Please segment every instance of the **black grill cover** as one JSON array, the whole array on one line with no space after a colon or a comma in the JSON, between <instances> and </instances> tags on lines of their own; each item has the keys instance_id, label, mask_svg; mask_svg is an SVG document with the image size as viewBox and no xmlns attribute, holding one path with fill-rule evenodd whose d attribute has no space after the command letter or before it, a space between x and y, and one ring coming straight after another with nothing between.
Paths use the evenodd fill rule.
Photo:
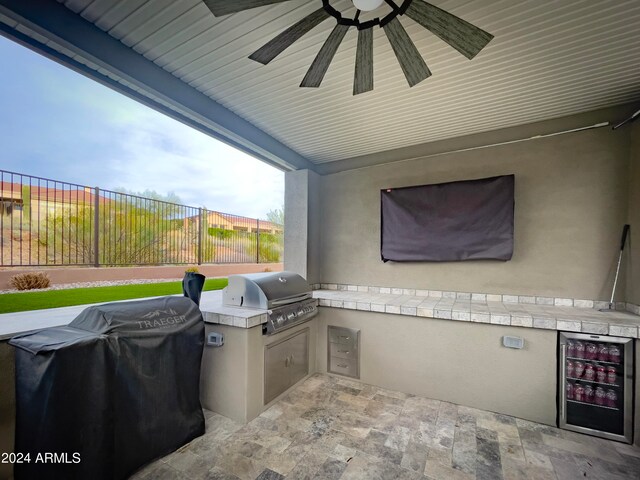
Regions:
<instances>
[{"instance_id":1,"label":"black grill cover","mask_svg":"<svg viewBox=\"0 0 640 480\"><path fill-rule=\"evenodd\" d=\"M119 479L127 477L144 464L168 453L204 433L204 420L199 398L200 367L204 340L204 325L201 313L195 303L184 297L165 297L157 299L113 303L87 308L67 326L14 337L10 342L16 348L16 452L29 453L32 462L14 465L15 479ZM46 462L45 453L58 454L52 459Z\"/></svg>"}]
</instances>

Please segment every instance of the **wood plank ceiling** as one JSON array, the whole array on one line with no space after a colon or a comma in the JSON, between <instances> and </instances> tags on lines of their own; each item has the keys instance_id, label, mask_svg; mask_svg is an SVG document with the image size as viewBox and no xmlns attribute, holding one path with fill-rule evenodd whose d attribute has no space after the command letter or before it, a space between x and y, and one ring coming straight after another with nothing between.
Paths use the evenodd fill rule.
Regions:
<instances>
[{"instance_id":1,"label":"wood plank ceiling","mask_svg":"<svg viewBox=\"0 0 640 480\"><path fill-rule=\"evenodd\" d=\"M293 0L216 19L200 0L58 0L67 7L155 63L316 163L334 161L443 139L553 118L640 99L640 1L609 0L595 1L431 0L435 4L496 36L472 62L405 15L399 19L433 75L410 89L383 28L373 30L374 90L352 96L358 33L351 27L336 52L319 88L299 88L300 82L336 24L332 18L322 22L266 66L246 58L280 32L319 8L320 0ZM338 10L354 13L350 0L331 2Z\"/></svg>"}]
</instances>

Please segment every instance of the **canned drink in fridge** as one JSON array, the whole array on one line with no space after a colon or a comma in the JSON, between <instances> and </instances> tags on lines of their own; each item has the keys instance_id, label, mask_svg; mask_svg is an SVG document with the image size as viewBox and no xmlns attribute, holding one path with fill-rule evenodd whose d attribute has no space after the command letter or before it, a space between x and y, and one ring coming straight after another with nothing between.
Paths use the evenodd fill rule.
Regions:
<instances>
[{"instance_id":1,"label":"canned drink in fridge","mask_svg":"<svg viewBox=\"0 0 640 480\"><path fill-rule=\"evenodd\" d=\"M585 357L585 345L584 343L580 341L576 341L575 344L575 357L577 358L584 359Z\"/></svg>"},{"instance_id":2,"label":"canned drink in fridge","mask_svg":"<svg viewBox=\"0 0 640 480\"><path fill-rule=\"evenodd\" d=\"M574 364L571 360L567 360L566 365L566 373L568 377L574 377L575 372L575 368Z\"/></svg>"},{"instance_id":3,"label":"canned drink in fridge","mask_svg":"<svg viewBox=\"0 0 640 480\"><path fill-rule=\"evenodd\" d=\"M597 345L593 343L586 343L585 346L585 358L589 360L594 360L597 358L598 350Z\"/></svg>"},{"instance_id":4,"label":"canned drink in fridge","mask_svg":"<svg viewBox=\"0 0 640 480\"><path fill-rule=\"evenodd\" d=\"M570 400L573 400L574 398L574 384L571 382L566 382L566 398Z\"/></svg>"},{"instance_id":5,"label":"canned drink in fridge","mask_svg":"<svg viewBox=\"0 0 640 480\"><path fill-rule=\"evenodd\" d=\"M567 343L567 356L570 357L576 357L576 353L575 342L571 340L568 340Z\"/></svg>"},{"instance_id":6,"label":"canned drink in fridge","mask_svg":"<svg viewBox=\"0 0 640 480\"><path fill-rule=\"evenodd\" d=\"M603 366L597 366L596 371L596 380L601 383L609 383L611 382L607 382L608 377L607 376L607 371L605 367Z\"/></svg>"},{"instance_id":7,"label":"canned drink in fridge","mask_svg":"<svg viewBox=\"0 0 640 480\"><path fill-rule=\"evenodd\" d=\"M576 384L574 388L574 400L584 402L585 400L585 390L583 386L579 384Z\"/></svg>"},{"instance_id":8,"label":"canned drink in fridge","mask_svg":"<svg viewBox=\"0 0 640 480\"><path fill-rule=\"evenodd\" d=\"M616 368L612 366L608 366L610 367L607 367L607 383L614 384L616 384L617 372Z\"/></svg>"},{"instance_id":9,"label":"canned drink in fridge","mask_svg":"<svg viewBox=\"0 0 640 480\"><path fill-rule=\"evenodd\" d=\"M594 388L590 385L585 385L584 388L584 397L586 402L589 403L594 403L595 399L595 392Z\"/></svg>"},{"instance_id":10,"label":"canned drink in fridge","mask_svg":"<svg viewBox=\"0 0 640 480\"><path fill-rule=\"evenodd\" d=\"M581 378L584 372L585 368L585 366L583 362L577 361L579 362L575 362L574 367L575 374L575 378Z\"/></svg>"},{"instance_id":11,"label":"canned drink in fridge","mask_svg":"<svg viewBox=\"0 0 640 480\"><path fill-rule=\"evenodd\" d=\"M584 379L590 381L594 381L595 379L595 369L593 365L591 364L586 364L584 370Z\"/></svg>"},{"instance_id":12,"label":"canned drink in fridge","mask_svg":"<svg viewBox=\"0 0 640 480\"><path fill-rule=\"evenodd\" d=\"M595 403L598 405L605 405L606 401L606 393L604 389L600 387L597 387L595 391Z\"/></svg>"},{"instance_id":13,"label":"canned drink in fridge","mask_svg":"<svg viewBox=\"0 0 640 480\"><path fill-rule=\"evenodd\" d=\"M609 360L609 349L607 345L605 344L600 344L598 348L598 360L601 361L608 362Z\"/></svg>"},{"instance_id":14,"label":"canned drink in fridge","mask_svg":"<svg viewBox=\"0 0 640 480\"><path fill-rule=\"evenodd\" d=\"M618 399L617 394L613 389L609 389L606 393L605 397L606 401L606 406L613 408L617 408L617 401Z\"/></svg>"},{"instance_id":15,"label":"canned drink in fridge","mask_svg":"<svg viewBox=\"0 0 640 480\"><path fill-rule=\"evenodd\" d=\"M621 358L621 354L620 349L617 345L614 344L609 347L609 361L613 363L620 363Z\"/></svg>"}]
</instances>

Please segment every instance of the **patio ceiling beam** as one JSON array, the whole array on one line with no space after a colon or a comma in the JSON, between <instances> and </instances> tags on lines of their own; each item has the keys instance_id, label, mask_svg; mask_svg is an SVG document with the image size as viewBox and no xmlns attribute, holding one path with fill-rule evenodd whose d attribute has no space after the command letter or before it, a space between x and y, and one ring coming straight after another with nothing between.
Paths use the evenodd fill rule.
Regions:
<instances>
[{"instance_id":1,"label":"patio ceiling beam","mask_svg":"<svg viewBox=\"0 0 640 480\"><path fill-rule=\"evenodd\" d=\"M274 166L282 170L315 169L315 165L293 150L215 101L190 86L98 28L91 23L54 0L0 0L0 13L65 48L127 82L162 100L158 102L118 82L27 35L0 22L0 33L99 82Z\"/></svg>"}]
</instances>

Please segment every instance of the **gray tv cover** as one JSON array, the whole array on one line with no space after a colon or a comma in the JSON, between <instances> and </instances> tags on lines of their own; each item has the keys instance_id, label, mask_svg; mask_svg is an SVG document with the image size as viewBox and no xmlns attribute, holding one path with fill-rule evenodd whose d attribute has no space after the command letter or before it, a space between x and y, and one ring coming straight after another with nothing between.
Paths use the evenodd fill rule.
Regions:
<instances>
[{"instance_id":1,"label":"gray tv cover","mask_svg":"<svg viewBox=\"0 0 640 480\"><path fill-rule=\"evenodd\" d=\"M514 222L514 174L487 178L409 187L385 189L381 191L381 257L384 262L432 261L436 262L493 259L506 261L512 259Z\"/></svg>"}]
</instances>

